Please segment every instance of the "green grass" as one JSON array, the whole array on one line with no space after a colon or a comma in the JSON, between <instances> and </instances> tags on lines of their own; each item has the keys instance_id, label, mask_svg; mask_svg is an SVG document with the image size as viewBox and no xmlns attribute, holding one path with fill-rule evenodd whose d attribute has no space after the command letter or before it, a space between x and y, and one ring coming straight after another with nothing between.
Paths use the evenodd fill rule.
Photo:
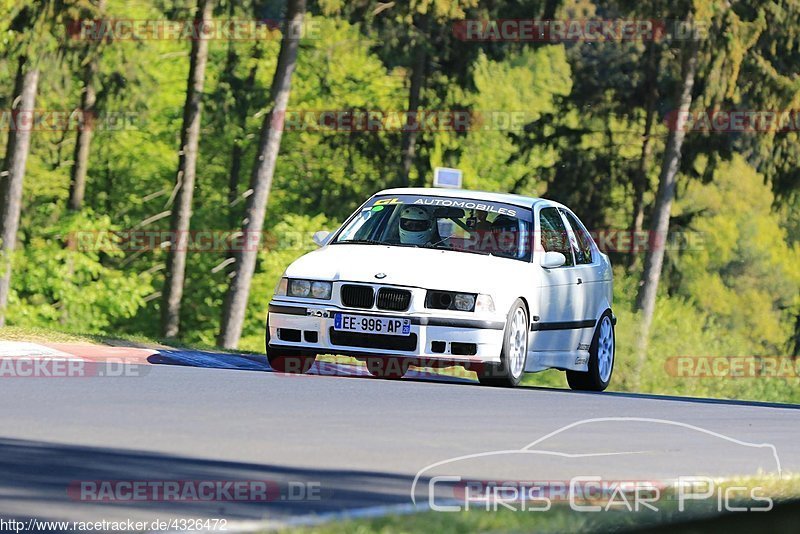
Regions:
<instances>
[{"instance_id":1,"label":"green grass","mask_svg":"<svg viewBox=\"0 0 800 534\"><path fill-rule=\"evenodd\" d=\"M680 522L722 516L718 509L718 501L713 498L703 501L687 501L687 508L684 512L679 511L676 497L673 491L666 490L655 504L657 512L644 507L639 511L628 511L622 506L599 512L575 512L565 502L554 503L551 509L546 511L513 511L501 508L497 511L474 510L453 513L437 512L427 512L405 515L392 515L370 519L348 520L292 529L297 534L350 534L434 532L448 534L475 532L597 532L620 531L637 528L670 525ZM768 496L776 503L800 500L800 476L784 476L782 480L774 476L718 480L717 489L741 486L758 489L757 497ZM764 503L740 499L730 502L731 506L760 507Z\"/></svg>"},{"instance_id":2,"label":"green grass","mask_svg":"<svg viewBox=\"0 0 800 534\"><path fill-rule=\"evenodd\" d=\"M186 344L179 341L146 337L142 335L132 334L122 334L118 335L74 332L66 332L58 330L36 327L7 326L0 329L0 340L60 343L92 343L104 345L129 345L154 348L161 347L178 348L216 352L223 352L241 354L264 354L256 351L223 349L209 344L197 343Z\"/></svg>"},{"instance_id":3,"label":"green grass","mask_svg":"<svg viewBox=\"0 0 800 534\"><path fill-rule=\"evenodd\" d=\"M62 332L56 330L34 327L7 326L0 329L0 339L4 340L17 341L45 342L62 343L94 342L94 336Z\"/></svg>"}]
</instances>

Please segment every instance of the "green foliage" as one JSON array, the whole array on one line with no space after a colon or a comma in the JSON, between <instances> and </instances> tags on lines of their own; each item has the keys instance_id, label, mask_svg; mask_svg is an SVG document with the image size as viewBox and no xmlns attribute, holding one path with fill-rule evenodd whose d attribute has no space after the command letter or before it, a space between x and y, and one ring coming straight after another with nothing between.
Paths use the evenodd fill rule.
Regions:
<instances>
[{"instance_id":1,"label":"green foliage","mask_svg":"<svg viewBox=\"0 0 800 534\"><path fill-rule=\"evenodd\" d=\"M10 323L44 327L56 324L67 330L79 330L85 332L101 332L119 328L143 306L145 296L152 291L152 275L146 272L131 275L118 268L118 262L125 254L110 236L112 231L120 229L112 224L108 216L95 217L88 211L78 215L63 217L49 229L50 234L33 237L27 245L23 254L18 254L14 265L16 276L8 319Z\"/></svg>"},{"instance_id":2,"label":"green foliage","mask_svg":"<svg viewBox=\"0 0 800 534\"><path fill-rule=\"evenodd\" d=\"M503 61L494 61L481 54L474 65L473 83L476 91L465 94L454 87L455 95L450 99L455 110L460 105L470 110L473 118L471 127L465 135L459 132L443 133L435 137L431 160L432 166L453 166L464 170L466 187L472 188L536 194L535 169L555 165L553 150L544 149L532 151L525 157L517 158L518 148L513 138L525 125L541 120L543 113L551 114L556 110L555 99L568 95L571 89L570 69L563 46L558 45L512 53Z\"/></svg>"},{"instance_id":3,"label":"green foliage","mask_svg":"<svg viewBox=\"0 0 800 534\"><path fill-rule=\"evenodd\" d=\"M785 319L785 310L794 309L799 304L797 290L800 285L800 246L789 244L779 216L772 211L773 195L763 179L740 156L719 168L710 184L691 183L680 201L679 211L697 213L688 229L703 236L703 247L699 250L691 250L681 255L678 266L682 280L678 292L692 301L700 310L716 320L716 329L739 334L739 351L749 354L779 354L786 350L791 325ZM758 336L751 336L752 331L758 332Z\"/></svg>"},{"instance_id":4,"label":"green foliage","mask_svg":"<svg viewBox=\"0 0 800 534\"><path fill-rule=\"evenodd\" d=\"M399 142L399 134L394 132L351 132L333 129L320 131L313 121L308 121L312 126L306 131L288 131L284 133L269 210L270 214L324 212L327 216L342 220L370 194L391 184L397 159L392 153ZM289 107L294 112L308 112L308 116L315 117L322 111L350 111L400 110L405 108L402 80L389 71L365 45L357 28L343 21L331 20L316 20L325 39L314 43L300 54Z\"/></svg>"}]
</instances>

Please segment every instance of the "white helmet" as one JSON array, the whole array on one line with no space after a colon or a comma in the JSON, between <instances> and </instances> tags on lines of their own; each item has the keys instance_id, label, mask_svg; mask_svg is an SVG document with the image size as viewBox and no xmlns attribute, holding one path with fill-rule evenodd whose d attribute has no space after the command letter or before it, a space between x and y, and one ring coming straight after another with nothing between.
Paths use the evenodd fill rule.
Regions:
<instances>
[{"instance_id":1,"label":"white helmet","mask_svg":"<svg viewBox=\"0 0 800 534\"><path fill-rule=\"evenodd\" d=\"M399 230L400 240L401 244L412 244L421 245L430 242L433 233L432 218L429 212L424 208L417 206L407 206L402 211L400 217L400 226Z\"/></svg>"}]
</instances>

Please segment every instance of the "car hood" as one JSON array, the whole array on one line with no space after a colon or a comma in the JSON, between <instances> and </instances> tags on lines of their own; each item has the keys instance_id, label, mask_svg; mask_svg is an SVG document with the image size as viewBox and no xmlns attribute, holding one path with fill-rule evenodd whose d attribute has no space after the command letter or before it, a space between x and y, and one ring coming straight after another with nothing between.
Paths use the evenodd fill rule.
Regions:
<instances>
[{"instance_id":1,"label":"car hood","mask_svg":"<svg viewBox=\"0 0 800 534\"><path fill-rule=\"evenodd\" d=\"M303 256L290 265L286 272L287 277L337 281L352 281L459 291L479 292L491 294L500 286L517 283L528 263L517 260L460 252L408 247L336 244L324 247ZM378 273L386 274L385 278L375 278Z\"/></svg>"}]
</instances>

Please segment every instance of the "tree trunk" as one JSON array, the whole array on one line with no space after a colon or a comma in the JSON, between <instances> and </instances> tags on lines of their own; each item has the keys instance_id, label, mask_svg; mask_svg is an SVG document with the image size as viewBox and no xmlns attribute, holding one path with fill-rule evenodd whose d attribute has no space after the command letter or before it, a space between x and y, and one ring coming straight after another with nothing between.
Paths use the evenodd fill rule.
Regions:
<instances>
[{"instance_id":1,"label":"tree trunk","mask_svg":"<svg viewBox=\"0 0 800 534\"><path fill-rule=\"evenodd\" d=\"M97 117L95 79L99 69L97 56L88 45L85 50L88 61L83 70L83 91L81 95L80 109L81 117L78 127L71 171L69 193L67 204L67 210L78 213L83 208L89 157L95 122ZM70 281L74 277L75 259L70 254L66 260L67 266L66 275ZM62 326L67 326L69 315L68 306L64 305L61 309L59 321ZM67 244L67 249L74 250L74 236L69 236ZM101 13L104 8L105 0L100 0L97 7Z\"/></svg>"},{"instance_id":2,"label":"tree trunk","mask_svg":"<svg viewBox=\"0 0 800 534\"><path fill-rule=\"evenodd\" d=\"M644 223L644 195L647 190L648 181L647 174L650 164L652 152L652 128L655 117L658 94L658 67L660 60L660 54L657 43L650 41L647 46L647 57L646 74L647 78L645 104L646 114L642 148L639 162L633 182L634 193L633 206L633 215L630 228L630 232L634 238L642 231ZM629 253L628 270L633 272L639 265L639 251L632 249Z\"/></svg>"},{"instance_id":3,"label":"tree trunk","mask_svg":"<svg viewBox=\"0 0 800 534\"><path fill-rule=\"evenodd\" d=\"M425 40L427 36L427 15L420 15L421 19L417 29L417 37L411 69L411 74L408 105L408 115L401 139L401 151L402 163L400 177L401 186L408 186L410 182L410 171L414 163L416 152L416 142L418 135L419 123L413 116L419 109L421 98L421 92L424 82L427 53Z\"/></svg>"},{"instance_id":4,"label":"tree trunk","mask_svg":"<svg viewBox=\"0 0 800 534\"><path fill-rule=\"evenodd\" d=\"M231 156L228 187L228 195L229 219L233 227L239 219L235 204L239 197L239 187L241 171L241 160L243 153L242 140L235 138L231 150Z\"/></svg>"},{"instance_id":5,"label":"tree trunk","mask_svg":"<svg viewBox=\"0 0 800 534\"><path fill-rule=\"evenodd\" d=\"M556 17L556 13L562 2L561 0L546 0L543 12L543 20L551 20Z\"/></svg>"},{"instance_id":6,"label":"tree trunk","mask_svg":"<svg viewBox=\"0 0 800 534\"><path fill-rule=\"evenodd\" d=\"M235 255L235 270L225 300L218 343L222 348L235 349L238 345L241 336L252 279L255 269L267 204L283 131L283 124L290 94L292 76L297 58L300 32L306 8L306 0L289 0L287 12L287 27L284 34L270 93L272 108L264 120L261 130L257 155L252 174L250 187L252 191L246 202L242 242Z\"/></svg>"},{"instance_id":7,"label":"tree trunk","mask_svg":"<svg viewBox=\"0 0 800 534\"><path fill-rule=\"evenodd\" d=\"M5 314L10 291L11 273L11 257L15 248L20 216L25 169L30 145L32 124L21 119L18 114L21 111L34 112L39 75L38 68L26 69L26 57L19 57L12 104L12 114L15 124L10 130L8 136L6 156L0 182L0 265L0 326L5 326Z\"/></svg>"},{"instance_id":8,"label":"tree trunk","mask_svg":"<svg viewBox=\"0 0 800 534\"><path fill-rule=\"evenodd\" d=\"M231 228L235 225L236 219L233 215L233 211L232 206L238 196L238 190L240 178L240 167L241 149L239 145L239 136L234 136L231 153L228 188L228 195L229 217L231 224ZM235 72L239 59L233 41L229 41L225 65L223 72L222 80L227 82L230 90L236 97L236 108L239 103L238 98L247 98L240 85ZM225 116L230 117L231 110L227 103L224 108ZM233 19L233 4L230 4L230 9L229 16ZM236 115L238 120L238 112ZM237 126L239 122L237 119Z\"/></svg>"},{"instance_id":9,"label":"tree trunk","mask_svg":"<svg viewBox=\"0 0 800 534\"><path fill-rule=\"evenodd\" d=\"M684 128L687 114L691 106L697 59L697 47L692 41L688 41L682 61L682 80L679 99L680 103L676 119L668 136L659 181L658 189L651 226L651 233L642 276L635 306L641 313L641 328L638 346L638 369L640 374L644 362L650 328L654 312L657 292L664 259L666 239L669 227L671 206L675 195L677 174L680 166L682 145L685 137Z\"/></svg>"},{"instance_id":10,"label":"tree trunk","mask_svg":"<svg viewBox=\"0 0 800 534\"><path fill-rule=\"evenodd\" d=\"M97 61L92 59L85 69L84 79L85 85L81 100L81 108L82 118L77 134L74 155L74 163L72 168L68 202L68 209L74 211L80 211L83 205L91 140L93 135L95 112L96 94L94 86L94 77L97 71Z\"/></svg>"},{"instance_id":11,"label":"tree trunk","mask_svg":"<svg viewBox=\"0 0 800 534\"><path fill-rule=\"evenodd\" d=\"M236 204L239 197L239 188L241 172L241 159L244 153L245 134L250 101L249 97L245 96L241 101L237 99L236 116L237 132L242 133L242 138L238 137L234 140L231 150L230 170L228 188L229 218L232 227L236 226L241 211L237 209ZM244 95L249 95L255 87L258 63L255 62L241 88ZM260 50L256 47L253 53L253 58L261 58Z\"/></svg>"},{"instance_id":12,"label":"tree trunk","mask_svg":"<svg viewBox=\"0 0 800 534\"><path fill-rule=\"evenodd\" d=\"M71 172L70 186L67 206L70 211L80 211L83 207L90 150L96 116L96 98L95 79L99 68L96 54L87 46L87 54L93 55L84 69L83 76L84 89L81 98L81 103L80 107L82 116L77 134L74 155L74 162ZM97 9L99 13L103 12L105 5L105 0L99 0Z\"/></svg>"},{"instance_id":13,"label":"tree trunk","mask_svg":"<svg viewBox=\"0 0 800 534\"><path fill-rule=\"evenodd\" d=\"M168 253L166 277L162 300L162 335L166 338L172 338L178 335L180 327L180 311L184 287L187 250L186 247L192 211L192 204L195 184L202 104L202 97L208 53L208 39L197 39L192 40L189 76L187 86L187 93L184 110L176 185L177 192L172 211L170 229L172 237L172 245ZM198 7L194 24L200 24L210 20L213 8L213 0L198 0Z\"/></svg>"}]
</instances>

